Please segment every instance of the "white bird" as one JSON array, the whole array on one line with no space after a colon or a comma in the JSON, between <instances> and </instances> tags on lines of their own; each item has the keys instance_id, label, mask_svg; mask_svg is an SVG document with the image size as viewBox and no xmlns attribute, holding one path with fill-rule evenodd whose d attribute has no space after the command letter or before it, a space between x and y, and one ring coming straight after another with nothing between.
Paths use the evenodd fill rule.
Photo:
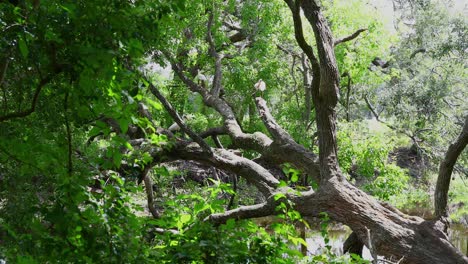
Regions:
<instances>
[{"instance_id":1,"label":"white bird","mask_svg":"<svg viewBox=\"0 0 468 264\"><path fill-rule=\"evenodd\" d=\"M196 77L198 80L203 81L204 81L204 82L208 80L206 76L199 71Z\"/></svg>"},{"instance_id":2,"label":"white bird","mask_svg":"<svg viewBox=\"0 0 468 264\"><path fill-rule=\"evenodd\" d=\"M256 91L260 91L263 97L263 93L266 89L266 85L265 82L261 79L254 85L254 87Z\"/></svg>"},{"instance_id":3,"label":"white bird","mask_svg":"<svg viewBox=\"0 0 468 264\"><path fill-rule=\"evenodd\" d=\"M206 87L207 86L208 78L200 71L199 70L195 78L195 79L198 83L200 85L204 87Z\"/></svg>"},{"instance_id":4,"label":"white bird","mask_svg":"<svg viewBox=\"0 0 468 264\"><path fill-rule=\"evenodd\" d=\"M180 130L180 126L175 122L167 129L170 131L174 133Z\"/></svg>"}]
</instances>

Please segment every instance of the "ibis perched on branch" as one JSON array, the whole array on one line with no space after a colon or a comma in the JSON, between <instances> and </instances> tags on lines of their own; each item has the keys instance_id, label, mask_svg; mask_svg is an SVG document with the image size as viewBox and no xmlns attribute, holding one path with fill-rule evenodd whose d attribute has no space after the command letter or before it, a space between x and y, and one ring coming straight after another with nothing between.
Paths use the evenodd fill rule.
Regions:
<instances>
[{"instance_id":1,"label":"ibis perched on branch","mask_svg":"<svg viewBox=\"0 0 468 264\"><path fill-rule=\"evenodd\" d=\"M260 92L262 97L263 97L263 93L266 89L266 85L264 81L261 78L254 86L256 92Z\"/></svg>"}]
</instances>

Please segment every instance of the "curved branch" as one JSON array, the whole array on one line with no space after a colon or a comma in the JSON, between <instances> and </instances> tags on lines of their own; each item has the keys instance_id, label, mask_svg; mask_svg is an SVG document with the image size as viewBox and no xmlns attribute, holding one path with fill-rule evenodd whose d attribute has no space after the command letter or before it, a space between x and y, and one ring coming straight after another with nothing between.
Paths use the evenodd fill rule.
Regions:
<instances>
[{"instance_id":1,"label":"curved branch","mask_svg":"<svg viewBox=\"0 0 468 264\"><path fill-rule=\"evenodd\" d=\"M334 43L335 48L338 44L353 40L354 39L358 37L362 32L367 31L367 29L360 29L358 30L352 34L348 36L341 38L335 40Z\"/></svg>"},{"instance_id":2,"label":"curved branch","mask_svg":"<svg viewBox=\"0 0 468 264\"><path fill-rule=\"evenodd\" d=\"M426 51L426 49L424 48L418 48L420 49L416 49L410 56L410 59L412 59L419 53L425 53Z\"/></svg>"},{"instance_id":3,"label":"curved branch","mask_svg":"<svg viewBox=\"0 0 468 264\"><path fill-rule=\"evenodd\" d=\"M150 212L154 218L159 219L161 216L161 212L157 210L155 203L153 191L153 184L150 176L148 175L149 167L147 169L146 167L142 173L143 175L143 179L147 196L147 200L148 208Z\"/></svg>"},{"instance_id":4,"label":"curved branch","mask_svg":"<svg viewBox=\"0 0 468 264\"><path fill-rule=\"evenodd\" d=\"M272 136L274 140L278 140L280 142L288 142L293 140L289 133L284 130L276 121L269 110L264 99L260 97L256 97L255 100L259 113L260 117L265 125L267 129Z\"/></svg>"},{"instance_id":5,"label":"curved branch","mask_svg":"<svg viewBox=\"0 0 468 264\"><path fill-rule=\"evenodd\" d=\"M237 155L229 150L213 148L211 154L208 153L195 144L185 141L179 141L176 145L169 149L165 149L155 148L149 152L153 159L152 165L166 161L177 160L190 160L197 161L204 164L219 168L223 170L231 172L242 177L255 186L265 197L269 197L276 188L279 182L268 170L255 162L246 158Z\"/></svg>"},{"instance_id":6,"label":"curved branch","mask_svg":"<svg viewBox=\"0 0 468 264\"><path fill-rule=\"evenodd\" d=\"M205 104L210 107L214 108L224 119L224 126L227 132L235 143L244 147L260 152L264 152L273 141L264 134L260 132L256 132L252 134L244 133L236 119L235 113L226 101L219 97L214 96L205 89L198 85L185 75L183 66L179 63L171 62L172 68L183 82L184 82L191 91L199 93L202 97ZM165 52L166 57L169 56Z\"/></svg>"},{"instance_id":7,"label":"curved branch","mask_svg":"<svg viewBox=\"0 0 468 264\"><path fill-rule=\"evenodd\" d=\"M296 40L301 48L307 56L311 63L314 69L319 69L319 64L312 47L307 43L303 34L303 28L301 19L300 14L300 1L288 0L284 0L290 9L292 13L294 26L295 36ZM314 79L319 79L319 75L314 75Z\"/></svg>"},{"instance_id":8,"label":"curved branch","mask_svg":"<svg viewBox=\"0 0 468 264\"><path fill-rule=\"evenodd\" d=\"M11 119L25 117L31 114L35 111L37 103L40 93L44 86L48 84L52 79L55 75L56 74L51 74L45 78L40 81L33 96L32 102L31 103L31 107L27 110L20 112L11 113L3 116L0 116L0 122L6 121Z\"/></svg>"},{"instance_id":9,"label":"curved branch","mask_svg":"<svg viewBox=\"0 0 468 264\"><path fill-rule=\"evenodd\" d=\"M452 173L456 162L459 156L468 144L468 116L467 116L464 124L463 129L456 140L450 145L445 155L444 159L441 163L439 169L439 175L437 181L435 193L435 215L439 218L447 217L448 215L447 211L448 193Z\"/></svg>"}]
</instances>

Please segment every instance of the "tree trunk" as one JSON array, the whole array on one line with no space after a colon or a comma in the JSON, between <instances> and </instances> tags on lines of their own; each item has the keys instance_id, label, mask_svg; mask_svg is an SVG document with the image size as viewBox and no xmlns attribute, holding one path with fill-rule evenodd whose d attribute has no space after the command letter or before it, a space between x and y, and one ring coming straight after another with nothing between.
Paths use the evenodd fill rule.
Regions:
<instances>
[{"instance_id":1,"label":"tree trunk","mask_svg":"<svg viewBox=\"0 0 468 264\"><path fill-rule=\"evenodd\" d=\"M343 245L343 253L346 253L355 254L362 257L362 253L364 245L359 239L359 238L355 232L352 232L348 238L346 240Z\"/></svg>"},{"instance_id":2,"label":"tree trunk","mask_svg":"<svg viewBox=\"0 0 468 264\"><path fill-rule=\"evenodd\" d=\"M435 197L435 215L439 218L444 218L448 217L447 208L448 196L448 192L452 173L456 162L459 156L465 148L468 143L468 115L465 119L465 122L462 131L454 143L450 145L448 149L444 159L441 163L439 169L439 174L436 186Z\"/></svg>"},{"instance_id":3,"label":"tree trunk","mask_svg":"<svg viewBox=\"0 0 468 264\"><path fill-rule=\"evenodd\" d=\"M368 246L367 230L369 229L373 248L380 255L390 258L404 259L399 263L429 264L434 263L468 263L468 259L450 243L447 236L443 231L443 224L438 221L426 221L421 218L404 215L390 206L385 206L347 182L333 178L320 187L320 191L308 199L297 199L296 208L303 216L316 215L321 212L327 212L332 219L346 224L355 232L358 238ZM314 202L314 206L309 205Z\"/></svg>"},{"instance_id":4,"label":"tree trunk","mask_svg":"<svg viewBox=\"0 0 468 264\"><path fill-rule=\"evenodd\" d=\"M294 2L286 0L289 7L300 5L306 18L310 23L313 29L317 46L320 74L313 79L315 89L312 93L316 111L317 128L319 139L319 158L321 182L320 189L310 202L297 200L297 209L304 215L310 213L315 215L326 210L332 219L346 224L355 232L361 241L372 242L372 246L380 255L402 257L404 263L467 263L468 261L460 252L451 245L446 236L440 229L442 222L429 222L417 217L408 217L389 207L385 207L372 198L346 181L338 165L336 139L336 115L334 109L338 100L339 92L339 74L333 49L335 44L329 27L316 2L312 0L306 0ZM291 8L295 20L294 13L298 11ZM315 208L311 208L310 203L313 203ZM303 41L300 37L297 41Z\"/></svg>"}]
</instances>

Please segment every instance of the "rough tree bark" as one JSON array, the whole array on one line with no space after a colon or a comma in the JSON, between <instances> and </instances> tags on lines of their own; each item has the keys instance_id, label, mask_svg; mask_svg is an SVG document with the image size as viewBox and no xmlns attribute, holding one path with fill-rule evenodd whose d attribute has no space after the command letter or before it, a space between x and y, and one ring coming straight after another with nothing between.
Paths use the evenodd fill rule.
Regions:
<instances>
[{"instance_id":1,"label":"rough tree bark","mask_svg":"<svg viewBox=\"0 0 468 264\"><path fill-rule=\"evenodd\" d=\"M210 53L215 62L216 80L210 90L197 84L188 75L184 65L168 52L163 52L180 80L192 91L201 95L205 104L218 112L224 120L223 132L227 133L237 147L258 152L263 160L268 160L270 164L278 164L289 163L312 177L320 186L318 190L293 191L288 187L278 187L279 181L267 168L254 161L238 155L228 149L207 147L201 136L191 135L192 140L178 140L176 144L170 148L160 146L152 151L153 164L170 160L192 160L229 171L243 177L259 189L265 198L265 202L256 205L244 206L209 216L206 220L218 224L224 223L229 219L243 219L274 214L277 203L274 198L277 193L283 194L303 216L317 216L322 212L327 212L333 220L346 224L352 229L358 239L366 244L372 241L372 247L379 255L401 259L401 263L468 263L468 259L450 243L443 230L443 223L439 221L426 221L421 218L405 215L394 208L378 201L357 188L347 181L340 169L337 158L336 129L336 116L335 107L339 98L339 73L333 49L338 43L355 38L360 32L335 41L326 20L322 14L319 5L314 0L284 0L292 12L296 40L311 64L312 76L311 92L316 114L316 119L319 142L319 157L294 141L287 131L281 128L271 114L265 101L261 97L256 98L256 104L261 118L270 135L258 132L250 134L243 131L236 120L233 109L229 105L219 94L222 83L222 67L223 53L214 47L210 30L207 37ZM317 57L312 47L306 42L302 32L301 10L312 27L316 42ZM150 89L163 103L165 100L155 87L151 85ZM213 22L213 16L210 15L208 29ZM173 111L168 104L163 104L169 112ZM186 126L184 130L191 131Z\"/></svg>"},{"instance_id":2,"label":"rough tree bark","mask_svg":"<svg viewBox=\"0 0 468 264\"><path fill-rule=\"evenodd\" d=\"M456 140L450 145L446 153L445 157L441 163L439 169L439 173L435 193L435 216L443 220L448 216L447 210L448 192L450 184L451 176L456 162L459 156L465 148L468 143L468 116L467 116L462 130L460 134Z\"/></svg>"}]
</instances>

